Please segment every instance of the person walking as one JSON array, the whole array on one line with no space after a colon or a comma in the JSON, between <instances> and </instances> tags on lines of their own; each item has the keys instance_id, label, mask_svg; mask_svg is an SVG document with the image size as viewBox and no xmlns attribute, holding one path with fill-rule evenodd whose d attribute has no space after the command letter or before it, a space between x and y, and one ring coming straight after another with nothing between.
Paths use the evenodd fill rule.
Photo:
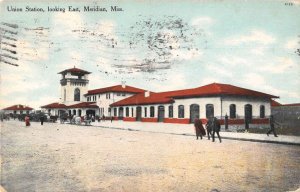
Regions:
<instances>
[{"instance_id":1,"label":"person walking","mask_svg":"<svg viewBox=\"0 0 300 192\"><path fill-rule=\"evenodd\" d=\"M30 126L30 120L29 116L25 116L25 120L24 118L25 122L25 124L26 126Z\"/></svg>"},{"instance_id":2,"label":"person walking","mask_svg":"<svg viewBox=\"0 0 300 192\"><path fill-rule=\"evenodd\" d=\"M278 137L275 129L275 123L277 125L281 125L279 123L275 121L273 115L271 115L269 121L270 126L270 130L267 132L267 136L273 132L274 136L277 137Z\"/></svg>"},{"instance_id":3,"label":"person walking","mask_svg":"<svg viewBox=\"0 0 300 192\"><path fill-rule=\"evenodd\" d=\"M212 119L212 123L213 127L212 125L213 130L211 131L213 131L212 138L212 142L216 141L215 140L215 133L217 133L217 135L221 144L221 141L222 143L221 138L219 134L221 126L219 120L215 117L213 117Z\"/></svg>"},{"instance_id":4,"label":"person walking","mask_svg":"<svg viewBox=\"0 0 300 192\"><path fill-rule=\"evenodd\" d=\"M202 135L205 135L205 130L202 124L202 121L198 118L197 117L194 121L194 125L196 134L196 139L198 140L199 135L202 141Z\"/></svg>"},{"instance_id":5,"label":"person walking","mask_svg":"<svg viewBox=\"0 0 300 192\"><path fill-rule=\"evenodd\" d=\"M212 136L213 123L212 118L213 117L209 117L207 123L206 124L206 128L207 132L208 140L210 140L210 136Z\"/></svg>"},{"instance_id":6,"label":"person walking","mask_svg":"<svg viewBox=\"0 0 300 192\"><path fill-rule=\"evenodd\" d=\"M43 125L44 121L44 116L42 115L41 114L40 119L41 125Z\"/></svg>"}]
</instances>

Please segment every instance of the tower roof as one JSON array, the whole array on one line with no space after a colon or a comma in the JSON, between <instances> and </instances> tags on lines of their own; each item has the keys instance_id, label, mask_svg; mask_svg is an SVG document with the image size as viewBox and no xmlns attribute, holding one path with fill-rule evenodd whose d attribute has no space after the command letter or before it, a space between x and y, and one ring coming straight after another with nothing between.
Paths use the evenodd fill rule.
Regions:
<instances>
[{"instance_id":1,"label":"tower roof","mask_svg":"<svg viewBox=\"0 0 300 192\"><path fill-rule=\"evenodd\" d=\"M81 75L88 74L92 73L78 68L77 69L74 65L74 68L67 69L58 73L58 74L62 74L71 73L71 75Z\"/></svg>"}]
</instances>

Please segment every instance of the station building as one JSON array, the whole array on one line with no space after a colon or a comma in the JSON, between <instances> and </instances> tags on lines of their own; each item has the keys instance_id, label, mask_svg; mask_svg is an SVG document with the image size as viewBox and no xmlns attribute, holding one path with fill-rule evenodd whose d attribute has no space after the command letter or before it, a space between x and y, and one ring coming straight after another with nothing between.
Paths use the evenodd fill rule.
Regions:
<instances>
[{"instance_id":1,"label":"station building","mask_svg":"<svg viewBox=\"0 0 300 192\"><path fill-rule=\"evenodd\" d=\"M90 72L80 69L74 67L63 71L59 73L62 77L60 81L61 87L61 98L59 102L49 104L41 107L52 115L59 115L63 110L70 114L79 116L88 115L111 117L116 120L148 122L181 123L187 124L193 122L195 118L199 118L206 122L206 119L211 115L221 119L221 124L226 116L228 116L229 124L234 125L243 125L246 120L253 125L262 124L268 124L268 118L271 113L271 103L273 99L279 97L264 93L227 84L214 83L194 88L164 92L153 92L123 84L114 86L90 90L88 90L88 76Z\"/></svg>"},{"instance_id":2,"label":"station building","mask_svg":"<svg viewBox=\"0 0 300 192\"><path fill-rule=\"evenodd\" d=\"M34 109L28 106L19 104L17 105L15 105L2 109L3 110L5 114L16 114L14 115L21 114L30 114Z\"/></svg>"},{"instance_id":3,"label":"station building","mask_svg":"<svg viewBox=\"0 0 300 192\"><path fill-rule=\"evenodd\" d=\"M60 86L61 86L60 96L60 101L42 106L40 107L50 114L59 116L63 112L68 112L69 116L74 115L79 116L90 115L102 117L110 117L110 105L115 102L127 98L136 94L144 92L144 90L126 85L125 84L102 88L90 90L88 90L88 86L89 82L88 76L90 72L80 69L74 67L63 71L57 74L61 74Z\"/></svg>"},{"instance_id":4,"label":"station building","mask_svg":"<svg viewBox=\"0 0 300 192\"><path fill-rule=\"evenodd\" d=\"M158 93L150 92L145 92L111 104L112 115L118 119L122 119L126 121L157 122L172 123L181 123L185 124L192 123L195 118L200 118L205 123L208 117L214 116L220 119L223 125L225 116L228 116L229 124L232 125L244 125L246 119L251 125L262 124L268 124L268 118L271 113L271 99L279 97L227 84L213 83L211 84L191 89L188 89Z\"/></svg>"}]
</instances>

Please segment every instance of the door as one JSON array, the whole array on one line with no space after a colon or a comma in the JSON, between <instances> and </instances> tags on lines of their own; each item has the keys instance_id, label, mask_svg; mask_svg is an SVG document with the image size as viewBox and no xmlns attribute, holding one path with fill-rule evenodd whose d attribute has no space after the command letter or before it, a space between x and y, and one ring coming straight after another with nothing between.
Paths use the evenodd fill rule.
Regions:
<instances>
[{"instance_id":1,"label":"door","mask_svg":"<svg viewBox=\"0 0 300 192\"><path fill-rule=\"evenodd\" d=\"M123 114L123 110L124 112L123 107L120 107L119 110L119 114L118 119L121 120L122 120L124 115Z\"/></svg>"},{"instance_id":2,"label":"door","mask_svg":"<svg viewBox=\"0 0 300 192\"><path fill-rule=\"evenodd\" d=\"M246 122L250 123L252 119L252 105L248 104L246 105L245 106L245 122Z\"/></svg>"},{"instance_id":3,"label":"door","mask_svg":"<svg viewBox=\"0 0 300 192\"><path fill-rule=\"evenodd\" d=\"M159 106L158 109L158 122L164 122L165 111L164 106Z\"/></svg>"},{"instance_id":4,"label":"door","mask_svg":"<svg viewBox=\"0 0 300 192\"><path fill-rule=\"evenodd\" d=\"M194 104L190 105L190 122L193 123L194 123L194 121L195 119L200 117L200 111L199 107L200 108L198 104Z\"/></svg>"},{"instance_id":5,"label":"door","mask_svg":"<svg viewBox=\"0 0 300 192\"><path fill-rule=\"evenodd\" d=\"M142 111L141 107L137 107L136 110L136 121L141 121L142 115Z\"/></svg>"}]
</instances>

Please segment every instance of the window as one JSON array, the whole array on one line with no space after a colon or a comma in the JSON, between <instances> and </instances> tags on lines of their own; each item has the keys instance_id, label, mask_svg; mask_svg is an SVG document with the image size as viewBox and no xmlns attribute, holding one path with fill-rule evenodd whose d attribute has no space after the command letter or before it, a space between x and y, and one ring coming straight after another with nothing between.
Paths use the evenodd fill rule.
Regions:
<instances>
[{"instance_id":1,"label":"window","mask_svg":"<svg viewBox=\"0 0 300 192\"><path fill-rule=\"evenodd\" d=\"M134 110L135 109L131 108L131 115L133 118L134 114Z\"/></svg>"},{"instance_id":2,"label":"window","mask_svg":"<svg viewBox=\"0 0 300 192\"><path fill-rule=\"evenodd\" d=\"M64 87L64 101L66 101L66 89Z\"/></svg>"},{"instance_id":3,"label":"window","mask_svg":"<svg viewBox=\"0 0 300 192\"><path fill-rule=\"evenodd\" d=\"M119 92L117 92L117 96L120 96L122 94Z\"/></svg>"},{"instance_id":4,"label":"window","mask_svg":"<svg viewBox=\"0 0 300 192\"><path fill-rule=\"evenodd\" d=\"M29 111L26 111L26 114L29 114Z\"/></svg>"},{"instance_id":5,"label":"window","mask_svg":"<svg viewBox=\"0 0 300 192\"><path fill-rule=\"evenodd\" d=\"M117 116L117 108L114 108L114 116Z\"/></svg>"},{"instance_id":6,"label":"window","mask_svg":"<svg viewBox=\"0 0 300 192\"><path fill-rule=\"evenodd\" d=\"M124 92L123 91L122 96L126 96L126 93Z\"/></svg>"},{"instance_id":7,"label":"window","mask_svg":"<svg viewBox=\"0 0 300 192\"><path fill-rule=\"evenodd\" d=\"M236 105L235 104L231 104L230 107L230 117L231 119L236 118Z\"/></svg>"},{"instance_id":8,"label":"window","mask_svg":"<svg viewBox=\"0 0 300 192\"><path fill-rule=\"evenodd\" d=\"M260 118L265 118L265 107L266 106L262 105L260 107Z\"/></svg>"},{"instance_id":9,"label":"window","mask_svg":"<svg viewBox=\"0 0 300 192\"><path fill-rule=\"evenodd\" d=\"M213 117L214 117L214 105L212 104L207 104L206 107L206 118Z\"/></svg>"},{"instance_id":10,"label":"window","mask_svg":"<svg viewBox=\"0 0 300 192\"><path fill-rule=\"evenodd\" d=\"M129 107L126 107L126 117L129 117Z\"/></svg>"},{"instance_id":11,"label":"window","mask_svg":"<svg viewBox=\"0 0 300 192\"><path fill-rule=\"evenodd\" d=\"M106 99L110 99L110 93L106 93Z\"/></svg>"},{"instance_id":12,"label":"window","mask_svg":"<svg viewBox=\"0 0 300 192\"><path fill-rule=\"evenodd\" d=\"M20 114L23 114L23 111L20 111Z\"/></svg>"},{"instance_id":13,"label":"window","mask_svg":"<svg viewBox=\"0 0 300 192\"><path fill-rule=\"evenodd\" d=\"M147 117L147 107L144 107L144 116Z\"/></svg>"},{"instance_id":14,"label":"window","mask_svg":"<svg viewBox=\"0 0 300 192\"><path fill-rule=\"evenodd\" d=\"M150 117L154 117L154 106L151 106L150 109Z\"/></svg>"},{"instance_id":15,"label":"window","mask_svg":"<svg viewBox=\"0 0 300 192\"><path fill-rule=\"evenodd\" d=\"M78 88L77 87L74 91L74 101L80 101L80 89Z\"/></svg>"},{"instance_id":16,"label":"window","mask_svg":"<svg viewBox=\"0 0 300 192\"><path fill-rule=\"evenodd\" d=\"M100 98L100 94L99 93L98 98Z\"/></svg>"},{"instance_id":17,"label":"window","mask_svg":"<svg viewBox=\"0 0 300 192\"><path fill-rule=\"evenodd\" d=\"M178 118L184 118L184 106L183 105L179 105L178 108Z\"/></svg>"},{"instance_id":18,"label":"window","mask_svg":"<svg viewBox=\"0 0 300 192\"><path fill-rule=\"evenodd\" d=\"M169 118L173 118L173 106L171 104L169 107Z\"/></svg>"}]
</instances>

